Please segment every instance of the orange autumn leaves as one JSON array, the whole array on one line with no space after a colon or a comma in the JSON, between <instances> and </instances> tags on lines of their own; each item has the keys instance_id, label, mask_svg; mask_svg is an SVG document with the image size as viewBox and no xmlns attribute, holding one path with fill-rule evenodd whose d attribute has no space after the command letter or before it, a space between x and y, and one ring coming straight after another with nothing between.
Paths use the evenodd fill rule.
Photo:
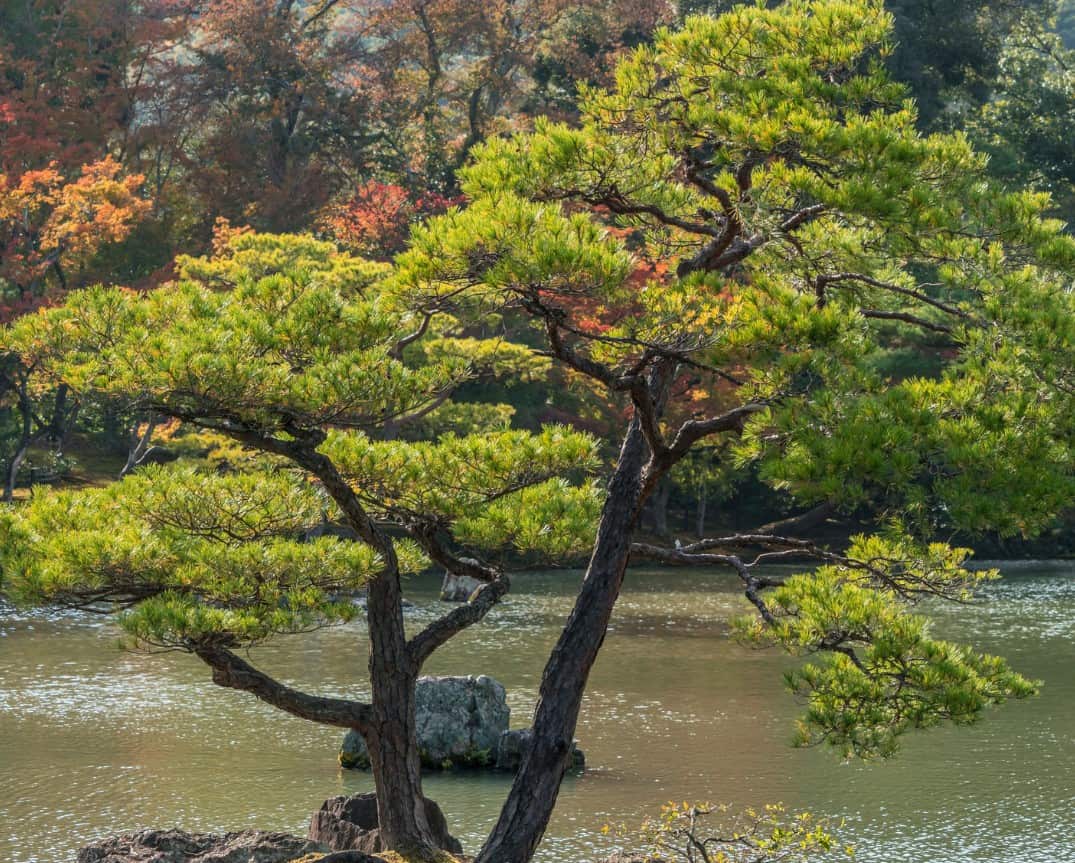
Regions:
<instances>
[{"instance_id":1,"label":"orange autumn leaves","mask_svg":"<svg viewBox=\"0 0 1075 863\"><path fill-rule=\"evenodd\" d=\"M41 291L51 269L63 286L65 269L86 263L103 246L125 240L134 228L150 211L152 204L139 193L144 178L139 174L123 175L119 162L108 157L83 167L77 179L67 179L54 161L42 169L27 171L19 176L0 175L0 278L12 285L23 295Z\"/></svg>"}]
</instances>

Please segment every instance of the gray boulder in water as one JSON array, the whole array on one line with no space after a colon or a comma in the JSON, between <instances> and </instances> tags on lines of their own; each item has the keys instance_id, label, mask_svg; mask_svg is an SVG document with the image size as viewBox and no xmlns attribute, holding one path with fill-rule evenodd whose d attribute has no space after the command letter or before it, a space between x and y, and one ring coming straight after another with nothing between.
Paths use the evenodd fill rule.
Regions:
<instances>
[{"instance_id":1,"label":"gray boulder in water","mask_svg":"<svg viewBox=\"0 0 1075 863\"><path fill-rule=\"evenodd\" d=\"M436 768L492 766L496 759L498 743L503 732L508 731L510 716L504 687L491 677L483 676L421 677L416 684L416 714L418 742L423 766ZM341 766L367 768L370 763L365 740L357 732L351 731L346 736L339 755Z\"/></svg>"},{"instance_id":2,"label":"gray boulder in water","mask_svg":"<svg viewBox=\"0 0 1075 863\"><path fill-rule=\"evenodd\" d=\"M446 572L442 584L440 595L441 601L466 603L476 590L483 586L484 582L470 576L458 575Z\"/></svg>"},{"instance_id":3,"label":"gray boulder in water","mask_svg":"<svg viewBox=\"0 0 1075 863\"><path fill-rule=\"evenodd\" d=\"M531 740L530 729L509 730L510 714L504 686L488 676L464 677L424 677L417 680L416 693L417 734L422 765L429 768L477 767L509 772L517 771ZM370 761L365 741L356 731L350 731L346 736L339 754L340 765L349 768L369 768ZM582 770L585 763L584 754L574 743L569 770Z\"/></svg>"},{"instance_id":4,"label":"gray boulder in water","mask_svg":"<svg viewBox=\"0 0 1075 863\"><path fill-rule=\"evenodd\" d=\"M374 854L385 850L379 832L376 798L375 793L364 793L350 796L341 796L328 799L311 819L308 835L309 840L322 844L333 851L355 850L369 854ZM455 854L462 854L462 845L449 834L446 820L438 805L426 797L425 802L426 815L434 839L438 846Z\"/></svg>"},{"instance_id":5,"label":"gray boulder in water","mask_svg":"<svg viewBox=\"0 0 1075 863\"><path fill-rule=\"evenodd\" d=\"M499 738L495 763L495 769L499 771L514 772L518 771L522 759L530 745L532 734L532 729L519 729L504 731ZM572 753L571 760L568 770L579 771L585 767L585 756L575 740L572 745Z\"/></svg>"},{"instance_id":6,"label":"gray boulder in water","mask_svg":"<svg viewBox=\"0 0 1075 863\"><path fill-rule=\"evenodd\" d=\"M224 834L200 834L171 829L167 830L146 830L100 840L79 850L76 863L285 863L316 852L323 852L328 849L317 842L283 833L250 830Z\"/></svg>"}]
</instances>

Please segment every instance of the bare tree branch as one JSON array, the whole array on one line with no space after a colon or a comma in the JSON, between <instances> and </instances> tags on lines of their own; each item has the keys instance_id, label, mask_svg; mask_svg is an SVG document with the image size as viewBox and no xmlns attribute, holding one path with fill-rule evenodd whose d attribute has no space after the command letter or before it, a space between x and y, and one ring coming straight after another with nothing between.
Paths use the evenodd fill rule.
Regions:
<instances>
[{"instance_id":1,"label":"bare tree branch","mask_svg":"<svg viewBox=\"0 0 1075 863\"><path fill-rule=\"evenodd\" d=\"M669 447L669 452L677 460L686 454L695 443L705 437L727 431L740 431L748 417L766 409L768 404L760 402L748 402L717 416L701 420L690 420L684 423L675 434Z\"/></svg>"},{"instance_id":2,"label":"bare tree branch","mask_svg":"<svg viewBox=\"0 0 1075 863\"><path fill-rule=\"evenodd\" d=\"M966 312L953 305L931 297L921 291L876 279L867 275L849 272L819 275L814 281L822 290L826 285L849 281L854 281L876 288L906 296L933 307L948 314L965 319L970 319L970 315Z\"/></svg>"},{"instance_id":3,"label":"bare tree branch","mask_svg":"<svg viewBox=\"0 0 1075 863\"><path fill-rule=\"evenodd\" d=\"M475 558L460 556L447 547L441 538L437 524L430 521L416 521L406 527L407 531L423 548L432 560L453 575L471 577L484 583L467 602L433 622L409 641L408 649L417 669L437 649L462 630L480 621L510 590L510 581L503 570Z\"/></svg>"},{"instance_id":4,"label":"bare tree branch","mask_svg":"<svg viewBox=\"0 0 1075 863\"><path fill-rule=\"evenodd\" d=\"M563 310L546 306L534 294L524 298L524 305L527 310L543 318L546 324L546 331L552 355L559 359L573 369L604 384L614 391L623 392L631 389L638 379L638 375L620 375L607 365L580 354L565 342L561 331L565 315Z\"/></svg>"},{"instance_id":5,"label":"bare tree branch","mask_svg":"<svg viewBox=\"0 0 1075 863\"><path fill-rule=\"evenodd\" d=\"M821 523L837 510L831 502L825 501L798 515L767 523L747 532L755 534L786 534L809 530Z\"/></svg>"},{"instance_id":6,"label":"bare tree branch","mask_svg":"<svg viewBox=\"0 0 1075 863\"><path fill-rule=\"evenodd\" d=\"M422 312L422 321L416 330L398 340L389 352L389 356L401 361L404 348L420 339L425 335L432 320L434 314L427 312Z\"/></svg>"},{"instance_id":7,"label":"bare tree branch","mask_svg":"<svg viewBox=\"0 0 1075 863\"><path fill-rule=\"evenodd\" d=\"M717 236L720 232L712 226L673 215L666 212L656 205L632 202L615 188L606 189L600 193L588 193L580 189L572 188L535 196L536 200L554 201L569 200L581 201L593 206L604 206L611 212L618 215L647 215L664 225L677 228L691 234L706 236Z\"/></svg>"}]
</instances>

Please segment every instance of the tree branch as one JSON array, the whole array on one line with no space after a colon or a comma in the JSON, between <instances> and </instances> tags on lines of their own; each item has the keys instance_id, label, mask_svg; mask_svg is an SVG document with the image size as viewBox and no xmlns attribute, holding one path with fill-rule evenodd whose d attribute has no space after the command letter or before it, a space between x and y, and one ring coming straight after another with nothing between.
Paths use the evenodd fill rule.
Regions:
<instances>
[{"instance_id":1,"label":"tree branch","mask_svg":"<svg viewBox=\"0 0 1075 863\"><path fill-rule=\"evenodd\" d=\"M702 420L689 420L680 427L668 448L670 456L676 461L684 456L697 441L710 435L728 431L740 431L748 417L767 408L766 404L759 402L748 402L717 416Z\"/></svg>"},{"instance_id":2,"label":"tree branch","mask_svg":"<svg viewBox=\"0 0 1075 863\"><path fill-rule=\"evenodd\" d=\"M929 321L923 318L907 313L867 309L861 309L860 314L867 319L891 320L907 323L931 331L951 335L953 331L951 327Z\"/></svg>"},{"instance_id":3,"label":"tree branch","mask_svg":"<svg viewBox=\"0 0 1075 863\"><path fill-rule=\"evenodd\" d=\"M686 219L667 213L656 205L633 202L628 199L615 187L608 187L600 193L588 192L578 188L564 189L535 196L535 200L553 201L576 200L597 207L604 207L616 215L648 215L664 226L677 228L691 234L714 237L718 235L718 230L707 224Z\"/></svg>"},{"instance_id":4,"label":"tree branch","mask_svg":"<svg viewBox=\"0 0 1075 863\"><path fill-rule=\"evenodd\" d=\"M767 523L748 532L755 534L786 534L809 530L825 521L836 509L835 504L825 501L798 515Z\"/></svg>"},{"instance_id":5,"label":"tree branch","mask_svg":"<svg viewBox=\"0 0 1075 863\"><path fill-rule=\"evenodd\" d=\"M422 322L415 331L399 339L389 352L389 356L401 361L404 348L420 339L425 335L432 320L433 314L429 312L423 312Z\"/></svg>"},{"instance_id":6,"label":"tree branch","mask_svg":"<svg viewBox=\"0 0 1075 863\"><path fill-rule=\"evenodd\" d=\"M393 543L366 511L358 496L331 460L317 449L327 435L320 429L293 429L295 440L284 440L252 430L235 428L226 425L217 427L237 440L268 452L286 457L318 478L327 492L341 509L347 521L361 539L381 555L384 565L381 575L398 576L398 564Z\"/></svg>"},{"instance_id":7,"label":"tree branch","mask_svg":"<svg viewBox=\"0 0 1075 863\"><path fill-rule=\"evenodd\" d=\"M372 710L369 704L342 699L310 695L287 686L260 671L224 647L207 643L196 644L191 649L199 658L213 669L212 681L219 686L248 692L265 702L297 717L329 725L355 729L364 735L369 729L372 717Z\"/></svg>"},{"instance_id":8,"label":"tree branch","mask_svg":"<svg viewBox=\"0 0 1075 863\"><path fill-rule=\"evenodd\" d=\"M965 586L964 580L951 578L952 570L927 566L920 573L908 568L906 561L881 557L862 559L829 551L810 540L766 533L748 533L705 539L677 548L669 548L643 543L633 543L630 553L674 565L699 566L723 565L742 566L741 575L749 573L760 564L776 558L801 556L862 573L871 587L887 589L909 603L926 595L958 602L963 601ZM770 549L757 554L750 562L745 562L737 555L730 554L727 550L740 548ZM750 576L757 588L778 586L782 581Z\"/></svg>"},{"instance_id":9,"label":"tree branch","mask_svg":"<svg viewBox=\"0 0 1075 863\"><path fill-rule=\"evenodd\" d=\"M468 601L430 624L408 642L408 648L416 668L420 669L422 665L433 652L464 629L482 620L491 609L510 591L510 581L505 573L501 573L498 577L480 587Z\"/></svg>"},{"instance_id":10,"label":"tree branch","mask_svg":"<svg viewBox=\"0 0 1075 863\"><path fill-rule=\"evenodd\" d=\"M639 419L641 429L651 450L652 460L656 462L663 460L666 456L668 449L660 429L660 405L654 400L654 396L651 390L651 383L639 378L631 389L631 396L635 411ZM667 390L667 381L663 385Z\"/></svg>"},{"instance_id":11,"label":"tree branch","mask_svg":"<svg viewBox=\"0 0 1075 863\"><path fill-rule=\"evenodd\" d=\"M453 575L470 577L485 582L469 601L433 622L409 641L408 648L416 669L437 649L462 630L480 621L510 590L510 580L502 570L475 558L463 557L452 552L438 535L438 525L429 520L414 522L406 527L407 531L423 548L432 560Z\"/></svg>"},{"instance_id":12,"label":"tree branch","mask_svg":"<svg viewBox=\"0 0 1075 863\"><path fill-rule=\"evenodd\" d=\"M614 391L622 392L630 389L640 379L638 375L619 375L611 367L580 354L564 342L561 331L563 325L564 311L544 305L536 295L529 295L523 298L523 304L527 311L545 319L547 335L552 355L577 371L604 384Z\"/></svg>"},{"instance_id":13,"label":"tree branch","mask_svg":"<svg viewBox=\"0 0 1075 863\"><path fill-rule=\"evenodd\" d=\"M779 229L781 233L788 233L801 226L823 215L827 210L826 204L816 204L804 208L794 213L782 222Z\"/></svg>"},{"instance_id":14,"label":"tree branch","mask_svg":"<svg viewBox=\"0 0 1075 863\"><path fill-rule=\"evenodd\" d=\"M861 274L849 272L819 275L815 280L815 284L823 290L824 286L846 281L856 281L868 286L903 295L929 305L948 314L965 319L970 319L970 315L957 307L939 300L932 298L920 291L892 283L883 281Z\"/></svg>"},{"instance_id":15,"label":"tree branch","mask_svg":"<svg viewBox=\"0 0 1075 863\"><path fill-rule=\"evenodd\" d=\"M438 525L432 520L415 518L410 524L404 526L408 533L418 542L433 561L454 575L470 577L483 582L490 583L502 577L502 570L475 558L463 557L456 554L447 547L438 534Z\"/></svg>"}]
</instances>

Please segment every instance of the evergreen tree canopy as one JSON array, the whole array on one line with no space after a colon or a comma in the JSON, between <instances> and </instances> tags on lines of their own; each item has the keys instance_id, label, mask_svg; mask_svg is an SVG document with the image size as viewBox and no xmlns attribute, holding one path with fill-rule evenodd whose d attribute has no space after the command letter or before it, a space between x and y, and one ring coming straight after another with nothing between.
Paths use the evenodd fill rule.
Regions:
<instances>
[{"instance_id":1,"label":"evergreen tree canopy","mask_svg":"<svg viewBox=\"0 0 1075 863\"><path fill-rule=\"evenodd\" d=\"M394 281L411 302L521 309L543 330L553 357L629 400L651 454L642 478L643 495L701 440L732 435L737 465L751 466L789 501L876 519L884 533L835 557L810 543L764 532L705 540L680 551L635 545L634 553L679 563L735 566L767 634L792 649L829 654L792 679L811 701L804 740L818 737L858 754L890 753L900 732L947 718L971 722L985 705L1034 690L1000 660L928 640L925 621L899 608L925 594L956 598L984 576L963 568L957 549L943 568L927 539L940 529L1032 534L1052 523L1073 498L1071 367L1075 314L1070 290L1075 243L1046 217L1047 194L1003 191L987 177L985 161L961 134L920 134L914 106L883 69L893 21L879 3L860 0L795 0L773 9L744 5L716 18L691 17L680 32L664 31L619 64L614 89L584 89L579 126L540 121L533 132L486 142L461 177L471 205L428 222L399 261ZM717 387L727 409L672 425L667 400L692 397L667 385L683 369ZM786 583L767 601L753 563L808 553L834 566ZM884 372L891 351L908 347L942 357L938 374L895 378ZM883 544L885 565L910 574L920 588L908 592L890 577L860 578L858 572L881 570L870 542ZM590 327L575 311L597 302L610 311L611 325ZM633 263L646 261L653 276L639 285Z\"/></svg>"},{"instance_id":2,"label":"evergreen tree canopy","mask_svg":"<svg viewBox=\"0 0 1075 863\"><path fill-rule=\"evenodd\" d=\"M51 492L39 488L28 504L3 512L0 564L14 592L26 599L125 608L121 623L139 643L191 649L210 643L233 646L352 617L356 609L345 596L385 570L408 573L429 565L428 550L449 541L499 554L567 558L586 546L601 496L585 477L597 467L594 440L558 426L533 433L500 429L426 441L376 439L439 405L454 386L488 367L548 365L520 345L453 337L451 319L419 323L382 284L387 268L339 252L330 244L302 237L233 233L221 235L214 257L180 259L178 282L142 295L113 287L73 292L62 306L20 319L6 334L27 363L80 392L125 396L141 407L229 437L247 448L251 456L216 470L189 461L147 468L103 489ZM386 521L417 538L354 543L323 532L325 523L347 523L347 514L316 472L324 464L373 519Z\"/></svg>"}]
</instances>

